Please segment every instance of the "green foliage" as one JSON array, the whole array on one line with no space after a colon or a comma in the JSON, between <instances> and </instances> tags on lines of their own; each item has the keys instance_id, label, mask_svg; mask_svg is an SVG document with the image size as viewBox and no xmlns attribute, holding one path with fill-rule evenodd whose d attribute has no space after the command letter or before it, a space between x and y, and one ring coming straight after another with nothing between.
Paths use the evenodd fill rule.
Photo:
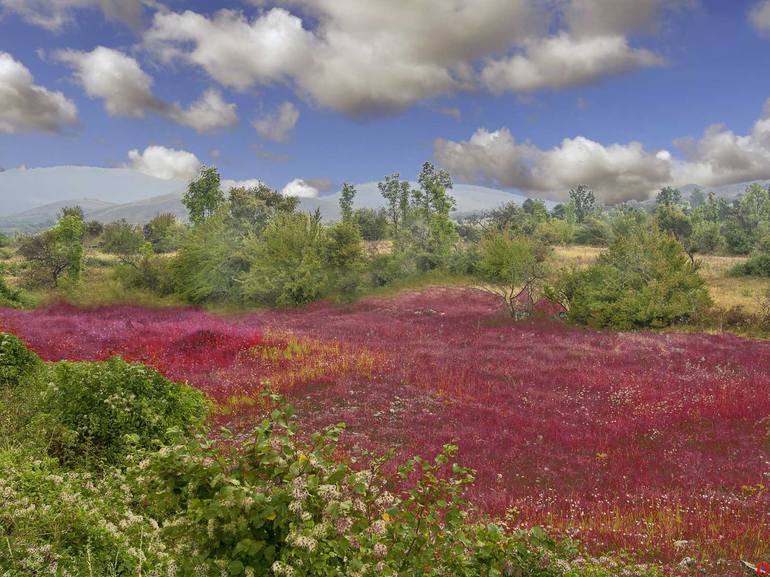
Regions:
<instances>
[{"instance_id":1,"label":"green foliage","mask_svg":"<svg viewBox=\"0 0 770 577\"><path fill-rule=\"evenodd\" d=\"M160 254L172 252L178 249L181 238L185 228L177 221L176 216L172 213L164 213L156 216L148 223L143 228L143 234L146 241L150 242L155 253Z\"/></svg>"},{"instance_id":2,"label":"green foliage","mask_svg":"<svg viewBox=\"0 0 770 577\"><path fill-rule=\"evenodd\" d=\"M703 254L712 254L720 252L725 247L725 240L721 233L721 229L718 223L703 220L693 222L691 241L693 244L694 251Z\"/></svg>"},{"instance_id":3,"label":"green foliage","mask_svg":"<svg viewBox=\"0 0 770 577\"><path fill-rule=\"evenodd\" d=\"M353 220L358 227L364 240L369 241L376 241L386 239L388 235L388 222L386 213L384 209L359 208L354 211L353 216Z\"/></svg>"},{"instance_id":4,"label":"green foliage","mask_svg":"<svg viewBox=\"0 0 770 577\"><path fill-rule=\"evenodd\" d=\"M519 236L514 236L507 232L493 232L484 237L479 248L480 256L478 268L482 278L488 283L487 290L494 293L502 299L510 313L514 317L531 314L535 303L545 287L548 270L547 262L550 252L547 246L531 238Z\"/></svg>"},{"instance_id":5,"label":"green foliage","mask_svg":"<svg viewBox=\"0 0 770 577\"><path fill-rule=\"evenodd\" d=\"M352 185L344 182L342 189L339 202L340 209L343 222L351 222L353 218L353 201L357 193L356 188Z\"/></svg>"},{"instance_id":6,"label":"green foliage","mask_svg":"<svg viewBox=\"0 0 770 577\"><path fill-rule=\"evenodd\" d=\"M393 236L398 236L401 229L409 217L409 205L411 194L410 186L408 181L401 181L399 173L395 173L385 177L384 181L378 183L379 190L386 202L386 214Z\"/></svg>"},{"instance_id":7,"label":"green foliage","mask_svg":"<svg viewBox=\"0 0 770 577\"><path fill-rule=\"evenodd\" d=\"M45 380L48 384L40 401L43 412L49 415L55 425L57 436L50 450L65 463L73 460L97 463L118 463L130 452L140 448L156 447L169 440L170 429L175 428L188 433L201 424L206 411L206 404L201 393L191 387L170 382L157 372L142 365L127 363L118 357L102 362L62 362L51 366Z\"/></svg>"},{"instance_id":8,"label":"green foliage","mask_svg":"<svg viewBox=\"0 0 770 577\"><path fill-rule=\"evenodd\" d=\"M20 290L10 286L5 279L2 268L0 270L0 307L11 308L24 308L28 303L24 293Z\"/></svg>"},{"instance_id":9,"label":"green foliage","mask_svg":"<svg viewBox=\"0 0 770 577\"><path fill-rule=\"evenodd\" d=\"M176 562L160 539L160 531L156 521L144 515L140 507L134 507L136 501L129 484L118 470L112 476L100 479L86 471L61 468L55 460L16 448L0 450L0 525L3 529L3 545L0 549L0 574L8 577L53 576L121 576L171 574Z\"/></svg>"},{"instance_id":10,"label":"green foliage","mask_svg":"<svg viewBox=\"0 0 770 577\"><path fill-rule=\"evenodd\" d=\"M668 202L659 204L656 213L657 224L660 230L671 235L678 240L688 255L692 258L697 246L693 240L693 226L689 215L685 214L684 210L675 203L675 194L673 199Z\"/></svg>"},{"instance_id":11,"label":"green foliage","mask_svg":"<svg viewBox=\"0 0 770 577\"><path fill-rule=\"evenodd\" d=\"M135 225L128 223L124 218L115 222L107 224L104 228L102 239L102 247L105 253L116 255L125 264L134 264L141 251L145 243L144 235L142 229Z\"/></svg>"},{"instance_id":12,"label":"green foliage","mask_svg":"<svg viewBox=\"0 0 770 577\"><path fill-rule=\"evenodd\" d=\"M240 233L227 225L228 215L225 210L221 210L199 225L192 228L185 236L177 255L170 265L175 292L188 302L194 303L213 302L239 302L241 292L236 279L249 270L249 263L243 253L243 238Z\"/></svg>"},{"instance_id":13,"label":"green foliage","mask_svg":"<svg viewBox=\"0 0 770 577\"><path fill-rule=\"evenodd\" d=\"M326 240L325 232L319 217L301 213L281 213L270 221L261 237L250 237L245 244L245 257L251 266L242 276L243 295L246 300L268 305L296 306L305 304L321 298L326 292L327 272L323 258L323 251Z\"/></svg>"},{"instance_id":14,"label":"green foliage","mask_svg":"<svg viewBox=\"0 0 770 577\"><path fill-rule=\"evenodd\" d=\"M19 252L28 262L28 268L26 272L26 282L32 286L58 287L62 278L66 279L69 287L74 287L79 281L83 263L85 226L79 212L75 210L66 211L55 227L37 235L23 239L20 245Z\"/></svg>"},{"instance_id":15,"label":"green foliage","mask_svg":"<svg viewBox=\"0 0 770 577\"><path fill-rule=\"evenodd\" d=\"M279 214L295 212L300 200L295 197L287 197L263 184L253 188L246 188L238 187L231 190L229 194L229 204L230 218L226 224L243 235L250 233L259 234L263 231L272 218Z\"/></svg>"},{"instance_id":16,"label":"green foliage","mask_svg":"<svg viewBox=\"0 0 770 577\"><path fill-rule=\"evenodd\" d=\"M215 167L203 167L197 179L190 183L186 192L182 199L185 206L188 210L190 222L196 225L203 223L207 218L214 214L224 201L224 195L220 189L220 175Z\"/></svg>"},{"instance_id":17,"label":"green foliage","mask_svg":"<svg viewBox=\"0 0 770 577\"><path fill-rule=\"evenodd\" d=\"M730 271L731 276L743 276L766 277L770 277L770 253L766 252L762 252L752 256L745 262L736 264Z\"/></svg>"},{"instance_id":18,"label":"green foliage","mask_svg":"<svg viewBox=\"0 0 770 577\"><path fill-rule=\"evenodd\" d=\"M600 256L597 264L580 271L574 271L565 275L562 288L564 296L569 305L569 317L576 322L593 326L626 329L653 327L660 328L685 320L711 304L708 292L695 264L689 260L680 243L674 238L651 227L645 226L615 240L608 252Z\"/></svg>"},{"instance_id":19,"label":"green foliage","mask_svg":"<svg viewBox=\"0 0 770 577\"><path fill-rule=\"evenodd\" d=\"M327 227L325 231L325 238L321 250L322 258L328 273L328 284L327 291L342 298L350 298L356 294L363 280L362 274L365 265L363 247L363 242L359 228L351 221L343 221L343 222Z\"/></svg>"},{"instance_id":20,"label":"green foliage","mask_svg":"<svg viewBox=\"0 0 770 577\"><path fill-rule=\"evenodd\" d=\"M570 202L574 208L575 213L575 217L578 223L583 223L587 217L596 211L596 202L594 193L586 184L580 184L569 191Z\"/></svg>"},{"instance_id":21,"label":"green foliage","mask_svg":"<svg viewBox=\"0 0 770 577\"><path fill-rule=\"evenodd\" d=\"M30 350L14 335L7 333L0 333L0 388L7 387L15 387L21 384L22 380L29 378L37 369L40 364L40 360L36 354Z\"/></svg>"},{"instance_id":22,"label":"green foliage","mask_svg":"<svg viewBox=\"0 0 770 577\"><path fill-rule=\"evenodd\" d=\"M656 198L656 204L660 207L664 206L667 207L681 207L683 203L682 193L678 189L671 187L664 187L658 194Z\"/></svg>"}]
</instances>

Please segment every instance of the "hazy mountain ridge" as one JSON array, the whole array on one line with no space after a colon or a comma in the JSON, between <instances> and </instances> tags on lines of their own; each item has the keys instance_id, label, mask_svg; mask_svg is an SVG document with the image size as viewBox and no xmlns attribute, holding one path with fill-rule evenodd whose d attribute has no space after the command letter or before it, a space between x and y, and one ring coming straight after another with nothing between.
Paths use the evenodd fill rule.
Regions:
<instances>
[{"instance_id":1,"label":"hazy mountain ridge","mask_svg":"<svg viewBox=\"0 0 770 577\"><path fill-rule=\"evenodd\" d=\"M135 224L144 224L159 213L173 213L181 220L187 220L187 211L181 201L184 185L176 181L165 181L128 169L77 167L54 167L37 169L12 169L0 173L0 231L7 233L34 232L51 226L56 220L63 207L75 205L81 206L88 219L106 223L122 219ZM470 213L494 208L508 202L524 203L527 196L476 185L456 184L451 192L457 201L456 214ZM330 195L300 199L300 209L309 212L319 211L325 221L335 221L340 217L339 192ZM356 185L358 193L354 202L356 208L377 208L385 204L375 181ZM751 182L716 187L699 187L707 192L712 190L722 197L732 199L740 195ZM681 189L687 198L697 185L687 185ZM770 181L756 181L763 186L770 186ZM556 203L546 200L547 206L551 207ZM18 210L13 208L32 204ZM414 188L417 182L410 182Z\"/></svg>"}]
</instances>

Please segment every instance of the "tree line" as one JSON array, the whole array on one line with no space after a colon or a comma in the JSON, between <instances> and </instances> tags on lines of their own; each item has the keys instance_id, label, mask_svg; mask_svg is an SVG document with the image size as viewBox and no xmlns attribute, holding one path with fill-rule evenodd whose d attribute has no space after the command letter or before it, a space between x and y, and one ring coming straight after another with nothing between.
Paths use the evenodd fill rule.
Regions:
<instances>
[{"instance_id":1,"label":"tree line","mask_svg":"<svg viewBox=\"0 0 770 577\"><path fill-rule=\"evenodd\" d=\"M67 289L80 283L85 245L97 246L120 261L115 273L127 287L141 288L196 304L218 303L239 306L299 306L321 299L351 300L374 289L406 282L436 271L461 276L499 296L513 316L530 316L542 300L560 303L573 321L591 325L627 328L666 326L694 318L711 303L698 269L697 254L747 254L753 257L735 269L735 274L770 274L770 197L767 189L753 184L733 203L696 189L687 200L677 188L662 188L653 205L625 204L603 208L589 187L581 184L569 191L569 201L549 207L542 200L528 199L521 205L511 202L489 211L457 216L450 174L425 162L414 187L397 173L385 177L378 185L384 202L381 209L356 208L356 187L345 182L339 200L341 220L325 224L318 213L298 212L298 199L285 196L265 185L223 191L217 168L205 166L182 198L189 215L189 224L180 223L172 214L160 214L142 227L121 221L105 225L85 222L80 209L66 209L55 227L19 241L19 254L25 258L24 282L29 286ZM608 247L595 265L582 269L556 270L553 264L553 245L584 244Z\"/></svg>"}]
</instances>

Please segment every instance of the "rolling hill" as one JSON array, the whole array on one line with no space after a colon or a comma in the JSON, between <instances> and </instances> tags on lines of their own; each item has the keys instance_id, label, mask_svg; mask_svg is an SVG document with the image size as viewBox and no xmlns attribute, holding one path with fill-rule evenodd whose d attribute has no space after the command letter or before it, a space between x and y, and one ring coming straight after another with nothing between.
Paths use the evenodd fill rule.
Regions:
<instances>
[{"instance_id":1,"label":"rolling hill","mask_svg":"<svg viewBox=\"0 0 770 577\"><path fill-rule=\"evenodd\" d=\"M89 199L113 204L123 204L167 194L181 192L186 186L178 181L162 180L131 169L69 166L26 169L11 169L0 172L0 216L9 216L54 203L64 202L70 205L74 199Z\"/></svg>"},{"instance_id":2,"label":"rolling hill","mask_svg":"<svg viewBox=\"0 0 770 577\"><path fill-rule=\"evenodd\" d=\"M42 169L16 169L0 173L0 231L7 233L37 231L51 226L63 207L77 204L83 208L87 218L105 223L123 219L136 224L144 224L159 213L173 213L181 220L186 219L187 212L181 201L183 185L176 181L165 181L127 169L111 169L80 167L57 167ZM493 208L507 202L523 203L526 196L480 186L457 184L452 192L457 202L457 213L466 213ZM301 198L300 209L311 212L318 210L325 221L339 220L339 192L315 198ZM384 203L375 181L357 185L358 193L354 203L356 207L378 208ZM19 191L32 191L28 195Z\"/></svg>"}]
</instances>

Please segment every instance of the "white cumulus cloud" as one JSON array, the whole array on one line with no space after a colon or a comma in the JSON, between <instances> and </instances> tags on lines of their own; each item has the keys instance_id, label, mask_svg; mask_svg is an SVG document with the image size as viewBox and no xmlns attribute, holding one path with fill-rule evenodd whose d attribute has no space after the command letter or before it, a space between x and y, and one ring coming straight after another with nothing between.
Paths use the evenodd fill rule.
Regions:
<instances>
[{"instance_id":1,"label":"white cumulus cloud","mask_svg":"<svg viewBox=\"0 0 770 577\"><path fill-rule=\"evenodd\" d=\"M200 99L186 109L177 103L170 104L155 96L152 89L153 80L141 67L136 59L115 49L100 46L89 52L65 50L56 52L56 58L74 68L76 80L90 97L102 99L109 115L142 118L148 113L156 113L200 132L211 132L237 125L236 105L225 102L220 91L213 89L207 90Z\"/></svg>"},{"instance_id":2,"label":"white cumulus cloud","mask_svg":"<svg viewBox=\"0 0 770 577\"><path fill-rule=\"evenodd\" d=\"M0 133L10 134L35 131L58 132L65 126L73 124L79 119L77 109L73 101L65 97L61 92L49 90L34 83L34 79L30 71L20 62L14 59L10 54L0 51Z\"/></svg>"},{"instance_id":3,"label":"white cumulus cloud","mask_svg":"<svg viewBox=\"0 0 770 577\"><path fill-rule=\"evenodd\" d=\"M591 186L603 202L610 204L627 200L644 200L652 197L663 186L693 184L716 186L770 178L770 99L762 116L757 120L748 134L738 135L722 125L709 126L700 138L680 138L673 143L684 153L680 158L666 150L648 151L638 142L603 144L582 136L564 139L559 145L549 149L542 149L526 142L517 142L507 128L491 131L480 127L466 142L437 139L434 143L434 154L437 160L461 180L506 186L558 200L564 200L570 188L581 183Z\"/></svg>"},{"instance_id":4,"label":"white cumulus cloud","mask_svg":"<svg viewBox=\"0 0 770 577\"><path fill-rule=\"evenodd\" d=\"M304 198L314 198L319 196L319 190L312 186L302 179L294 179L285 185L281 191L281 193L285 196Z\"/></svg>"},{"instance_id":5,"label":"white cumulus cloud","mask_svg":"<svg viewBox=\"0 0 770 577\"><path fill-rule=\"evenodd\" d=\"M312 102L356 117L399 110L421 100L483 86L494 90L515 92L574 86L639 68L661 64L660 57L649 51L630 46L627 33L653 26L659 16L672 6L687 5L692 0L561 0L550 4L528 0L427 0L400 3L395 10L392 0L279 0L280 6L264 9L264 0L250 0L262 9L252 19L240 11L223 9L209 16L189 10L182 12L158 11L142 45L163 63L182 62L202 68L221 85L239 90L276 83L285 83Z\"/></svg>"},{"instance_id":6,"label":"white cumulus cloud","mask_svg":"<svg viewBox=\"0 0 770 577\"><path fill-rule=\"evenodd\" d=\"M648 67L662 64L662 60L650 51L631 48L624 36L598 36L575 38L564 32L557 36L529 42L524 53L488 63L482 71L482 81L492 92L499 93L506 91L525 92L549 88L563 88L587 84L637 68Z\"/></svg>"},{"instance_id":7,"label":"white cumulus cloud","mask_svg":"<svg viewBox=\"0 0 770 577\"><path fill-rule=\"evenodd\" d=\"M63 50L56 53L57 59L73 67L75 71L75 77L88 96L104 100L106 110L110 115L141 118L149 111L164 112L167 106L152 94L153 79L143 71L135 59L117 50L100 46L89 52Z\"/></svg>"},{"instance_id":8,"label":"white cumulus cloud","mask_svg":"<svg viewBox=\"0 0 770 577\"><path fill-rule=\"evenodd\" d=\"M208 89L201 98L186 109L182 109L177 103L170 108L169 117L181 124L192 128L198 132L205 133L233 127L239 123L235 104L225 102L220 91L213 89Z\"/></svg>"},{"instance_id":9,"label":"white cumulus cloud","mask_svg":"<svg viewBox=\"0 0 770 577\"><path fill-rule=\"evenodd\" d=\"M287 140L295 126L299 118L300 114L295 105L290 102L283 102L275 114L262 116L253 121L253 125L259 135L270 140L281 142Z\"/></svg>"},{"instance_id":10,"label":"white cumulus cloud","mask_svg":"<svg viewBox=\"0 0 770 577\"><path fill-rule=\"evenodd\" d=\"M189 182L196 177L202 165L198 158L194 154L187 151L179 150L157 145L148 146L142 153L137 148L129 151L128 156L130 163L130 167L145 174L166 180L174 179Z\"/></svg>"}]
</instances>

